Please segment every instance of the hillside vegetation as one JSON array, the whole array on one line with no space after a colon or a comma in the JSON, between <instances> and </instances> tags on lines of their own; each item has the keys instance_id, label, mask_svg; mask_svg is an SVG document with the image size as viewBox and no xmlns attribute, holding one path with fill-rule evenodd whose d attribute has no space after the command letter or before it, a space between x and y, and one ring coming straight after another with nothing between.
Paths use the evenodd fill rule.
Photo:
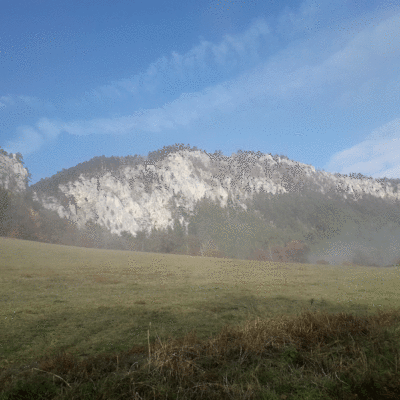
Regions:
<instances>
[{"instance_id":1,"label":"hillside vegetation","mask_svg":"<svg viewBox=\"0 0 400 400\"><path fill-rule=\"evenodd\" d=\"M400 257L400 250L396 253L391 242L400 226L399 210L381 199L371 197L358 204L332 196L328 199L324 195L312 192L293 194L283 194L275 196L263 194L256 195L248 204L247 212L229 203L226 208L207 199L199 201L190 220L187 231L180 223L178 214L174 214L174 226L166 229L154 229L149 233L140 230L135 236L126 231L119 236L90 220L83 229L79 229L68 219L59 217L55 211L48 210L32 199L28 193L16 193L0 188L0 236L49 243L89 248L139 251L166 254L198 255L246 260L252 259L291 262L313 262L325 260L333 265L348 262L362 265L381 266L397 264ZM339 241L343 243L350 242L355 249L347 252L333 249ZM318 254L327 247L327 243L333 248L330 257ZM301 249L291 250L293 241L301 241ZM357 244L369 248L369 252L357 248Z\"/></svg>"}]
</instances>

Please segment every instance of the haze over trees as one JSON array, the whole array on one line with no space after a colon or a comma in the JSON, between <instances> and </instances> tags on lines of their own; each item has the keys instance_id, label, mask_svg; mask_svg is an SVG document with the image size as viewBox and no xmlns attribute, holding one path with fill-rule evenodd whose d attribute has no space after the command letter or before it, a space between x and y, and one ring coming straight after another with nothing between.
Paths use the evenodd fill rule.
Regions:
<instances>
[{"instance_id":1,"label":"haze over trees","mask_svg":"<svg viewBox=\"0 0 400 400\"><path fill-rule=\"evenodd\" d=\"M229 195L227 207L222 207L220 202L214 202L206 198L199 200L192 215L176 203L179 195L175 195L168 204L173 215L173 225L163 229L140 230L134 235L124 230L121 235L111 233L106 226L101 226L92 219L87 221L83 228L79 229L68 219L59 217L56 212L46 209L38 202L33 200L30 191L18 193L0 187L0 236L73 246L95 248L229 258L289 262L310 262L310 253L329 240L350 240L380 245L371 256L360 250L347 255L346 261L367 265L385 265L397 260L384 260L385 250L389 239L400 227L400 216L398 209L382 199L366 194L361 201L346 200L340 194L332 192L328 195L317 192L309 183L296 192L276 195L265 193L256 193L246 201L247 211L236 205ZM184 149L194 151L199 149L175 145L151 153L146 157L135 156L124 158L110 157L96 157L69 170L60 172L50 179L44 179L36 183L50 193L56 192L58 184L67 182L77 177L84 171L95 176L110 170L117 174L119 166L128 163L150 163L164 158L174 152ZM260 156L260 153L238 151L238 157L246 157L250 153ZM211 156L217 158L225 157L219 150ZM189 222L185 227L180 221L182 216ZM360 175L356 179L370 179ZM350 237L345 235L350 232Z\"/></svg>"}]
</instances>

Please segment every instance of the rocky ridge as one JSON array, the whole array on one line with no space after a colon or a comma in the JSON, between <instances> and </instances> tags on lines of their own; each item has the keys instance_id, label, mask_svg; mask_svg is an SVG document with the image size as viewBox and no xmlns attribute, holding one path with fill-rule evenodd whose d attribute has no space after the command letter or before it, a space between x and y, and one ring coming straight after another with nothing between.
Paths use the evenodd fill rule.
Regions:
<instances>
[{"instance_id":1,"label":"rocky ridge","mask_svg":"<svg viewBox=\"0 0 400 400\"><path fill-rule=\"evenodd\" d=\"M46 208L56 211L60 217L65 217L81 227L90 219L119 235L123 231L127 231L135 235L138 230L150 231L152 227L159 228L173 227L173 211L182 210L179 220L186 229L188 224L187 215L191 215L198 200L205 197L213 201L219 201L224 208L227 204L229 194L236 205L246 209L245 200L260 192L275 194L298 191L302 191L306 186L329 196L329 192L337 192L356 201L366 194L395 201L399 199L396 184L389 182L380 182L372 178L362 179L335 175L322 171L316 171L313 166L283 158L266 154L242 153L216 157L203 151L179 150L158 161L147 160L137 165L123 165L115 171L103 171L98 175L84 173L80 174L79 178L57 185L57 193L50 195L36 184L29 188L34 199L38 201Z\"/></svg>"},{"instance_id":2,"label":"rocky ridge","mask_svg":"<svg viewBox=\"0 0 400 400\"><path fill-rule=\"evenodd\" d=\"M28 181L27 181L29 174L27 170L19 159L17 154L8 154L4 151L0 151L0 186L8 190L18 193L26 191L27 187Z\"/></svg>"}]
</instances>

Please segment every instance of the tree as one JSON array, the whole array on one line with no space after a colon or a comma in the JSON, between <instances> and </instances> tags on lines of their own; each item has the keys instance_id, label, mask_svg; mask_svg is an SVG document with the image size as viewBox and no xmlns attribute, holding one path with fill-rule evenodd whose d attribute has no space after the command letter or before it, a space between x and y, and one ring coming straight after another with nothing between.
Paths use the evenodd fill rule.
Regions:
<instances>
[{"instance_id":1,"label":"tree","mask_svg":"<svg viewBox=\"0 0 400 400\"><path fill-rule=\"evenodd\" d=\"M293 240L286 244L285 249L284 247L286 257L291 261L293 262L297 262L302 263L307 262L307 258L306 257L310 250L308 246L300 240Z\"/></svg>"},{"instance_id":2,"label":"tree","mask_svg":"<svg viewBox=\"0 0 400 400\"><path fill-rule=\"evenodd\" d=\"M178 218L175 218L174 223L173 233L176 235L179 240L183 240L183 239L185 235L185 231L183 227Z\"/></svg>"},{"instance_id":3,"label":"tree","mask_svg":"<svg viewBox=\"0 0 400 400\"><path fill-rule=\"evenodd\" d=\"M9 213L11 206L11 193L8 191L0 187L0 234L1 236L5 236L7 235L9 231L10 217Z\"/></svg>"},{"instance_id":4,"label":"tree","mask_svg":"<svg viewBox=\"0 0 400 400\"><path fill-rule=\"evenodd\" d=\"M201 244L200 240L197 236L189 234L187 238L188 254L192 256L200 256L201 254Z\"/></svg>"},{"instance_id":5,"label":"tree","mask_svg":"<svg viewBox=\"0 0 400 400\"><path fill-rule=\"evenodd\" d=\"M135 249L135 243L134 245L135 240L135 237L129 232L125 230L121 232L121 236L122 238L125 242L128 249L132 251Z\"/></svg>"},{"instance_id":6,"label":"tree","mask_svg":"<svg viewBox=\"0 0 400 400\"><path fill-rule=\"evenodd\" d=\"M256 248L251 257L253 259L262 259L266 260L275 261L271 245L278 244L280 243L280 239L275 235L271 235L266 238L264 238L261 240L257 240L258 243L261 243L262 247L260 248ZM278 247L274 247L275 251L275 253L279 253Z\"/></svg>"},{"instance_id":7,"label":"tree","mask_svg":"<svg viewBox=\"0 0 400 400\"><path fill-rule=\"evenodd\" d=\"M145 249L145 245L147 237L146 231L145 230L141 230L137 232L136 231L135 242L135 251L139 251L143 252Z\"/></svg>"},{"instance_id":8,"label":"tree","mask_svg":"<svg viewBox=\"0 0 400 400\"><path fill-rule=\"evenodd\" d=\"M32 176L28 169L29 168L23 167L27 170L28 174L24 180L26 185L28 186L28 185L31 180ZM20 162L24 167L24 163L22 154L19 152L17 153L16 154L16 158L18 162Z\"/></svg>"}]
</instances>

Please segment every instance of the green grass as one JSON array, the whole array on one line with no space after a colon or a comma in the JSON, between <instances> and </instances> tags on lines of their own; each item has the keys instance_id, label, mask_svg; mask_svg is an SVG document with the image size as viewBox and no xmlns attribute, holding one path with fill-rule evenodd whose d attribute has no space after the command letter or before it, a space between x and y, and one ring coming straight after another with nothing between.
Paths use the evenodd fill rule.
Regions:
<instances>
[{"instance_id":1,"label":"green grass","mask_svg":"<svg viewBox=\"0 0 400 400\"><path fill-rule=\"evenodd\" d=\"M379 268L261 262L79 248L0 238L0 400L25 399L355 399L400 398L400 365L399 354L400 302L399 267Z\"/></svg>"}]
</instances>

